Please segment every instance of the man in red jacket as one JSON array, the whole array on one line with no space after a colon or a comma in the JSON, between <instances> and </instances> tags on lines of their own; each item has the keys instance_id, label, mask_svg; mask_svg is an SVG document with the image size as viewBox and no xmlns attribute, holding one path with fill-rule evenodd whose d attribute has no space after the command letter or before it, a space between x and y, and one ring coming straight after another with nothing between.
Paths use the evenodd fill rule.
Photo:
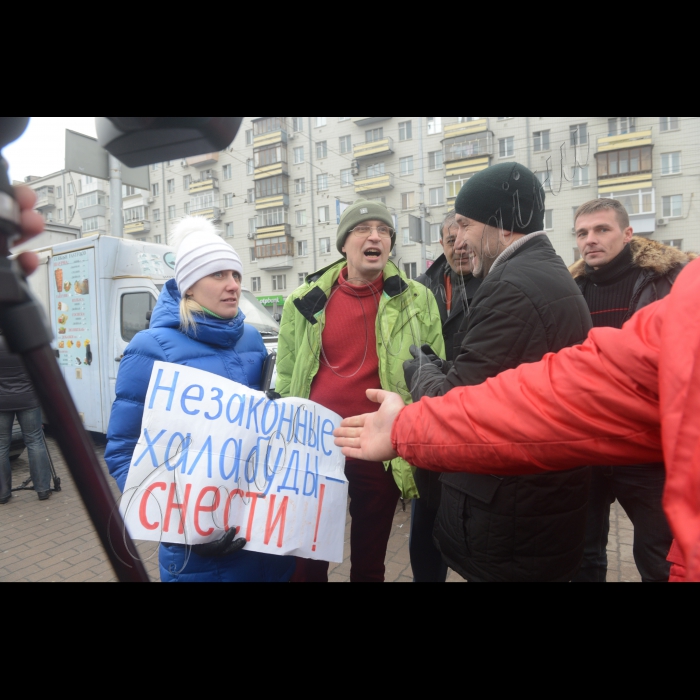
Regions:
<instances>
[{"instance_id":1,"label":"man in red jacket","mask_svg":"<svg viewBox=\"0 0 700 700\"><path fill-rule=\"evenodd\" d=\"M586 343L504 373L480 386L456 389L443 397L427 399L408 407L388 392L372 391L370 398L382 404L380 412L346 420L335 435L346 456L358 459L385 460L399 455L414 465L435 471L498 474L538 473L596 463L602 457L609 466L666 461L667 479L664 506L687 568L687 580L700 582L700 363L700 260L695 261L680 275L670 296L640 311L623 329L595 328Z\"/></svg>"}]
</instances>

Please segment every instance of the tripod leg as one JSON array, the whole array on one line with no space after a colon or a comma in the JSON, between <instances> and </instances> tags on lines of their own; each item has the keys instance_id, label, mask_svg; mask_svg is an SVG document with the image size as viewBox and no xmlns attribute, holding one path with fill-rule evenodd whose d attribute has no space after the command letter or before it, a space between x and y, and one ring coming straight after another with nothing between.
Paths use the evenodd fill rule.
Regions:
<instances>
[{"instance_id":1,"label":"tripod leg","mask_svg":"<svg viewBox=\"0 0 700 700\"><path fill-rule=\"evenodd\" d=\"M53 481L54 485L54 492L61 492L61 479L58 477L53 460L50 453L46 439L45 433L43 433L43 440L44 444L48 457Z\"/></svg>"}]
</instances>

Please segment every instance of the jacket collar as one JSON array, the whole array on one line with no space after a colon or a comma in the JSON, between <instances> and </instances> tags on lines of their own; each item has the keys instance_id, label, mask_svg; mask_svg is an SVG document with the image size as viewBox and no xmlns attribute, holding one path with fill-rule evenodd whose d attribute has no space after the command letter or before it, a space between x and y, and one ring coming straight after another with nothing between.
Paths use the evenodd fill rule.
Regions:
<instances>
[{"instance_id":1,"label":"jacket collar","mask_svg":"<svg viewBox=\"0 0 700 700\"><path fill-rule=\"evenodd\" d=\"M232 320L218 319L208 316L198 316L196 329L185 334L192 339L212 346L224 348L232 348L237 344L244 332L245 314L240 310L238 316ZM182 332L180 328L180 309L181 295L174 280L169 280L165 286L153 313L150 326L152 329L159 328L171 328Z\"/></svg>"},{"instance_id":2,"label":"jacket collar","mask_svg":"<svg viewBox=\"0 0 700 700\"><path fill-rule=\"evenodd\" d=\"M306 281L310 288L294 300L294 304L300 313L312 324L317 324L316 316L324 310L329 298L332 289L338 280L342 271L347 265L347 261L343 259L309 276ZM404 279L401 272L393 262L389 261L383 273L384 285L384 295L390 298L399 296L409 289L409 285Z\"/></svg>"},{"instance_id":3,"label":"jacket collar","mask_svg":"<svg viewBox=\"0 0 700 700\"><path fill-rule=\"evenodd\" d=\"M667 246L659 242L640 237L634 237L630 244L634 265L654 276L663 276L695 259L696 255L692 253L685 253L678 249ZM584 260L579 260L569 268L574 279L579 280L586 276L586 265Z\"/></svg>"},{"instance_id":4,"label":"jacket collar","mask_svg":"<svg viewBox=\"0 0 700 700\"><path fill-rule=\"evenodd\" d=\"M547 235L546 231L541 231L523 237L504 250L497 258L488 274L491 274L495 269L504 264L511 258L517 254L520 250L524 248L530 243L541 237L546 237Z\"/></svg>"}]
</instances>

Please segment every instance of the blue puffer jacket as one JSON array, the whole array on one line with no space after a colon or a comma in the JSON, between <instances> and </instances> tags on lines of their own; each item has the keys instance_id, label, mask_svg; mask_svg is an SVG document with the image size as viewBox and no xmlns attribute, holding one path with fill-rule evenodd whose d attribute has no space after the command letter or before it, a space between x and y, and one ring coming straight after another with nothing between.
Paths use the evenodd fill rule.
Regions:
<instances>
[{"instance_id":1,"label":"blue puffer jacket","mask_svg":"<svg viewBox=\"0 0 700 700\"><path fill-rule=\"evenodd\" d=\"M210 317L198 318L196 335L186 335L180 329L180 295L175 280L170 280L164 289L152 316L150 329L138 334L128 347L120 366L116 389L116 400L112 410L105 457L110 473L123 493L136 444L139 440L146 396L154 363L162 361L200 369L256 389L260 388L263 365L267 352L259 332L245 323L243 312L230 322ZM162 544L160 552L161 580L167 582L288 582L295 569L295 559L244 551L223 559L202 559L183 546Z\"/></svg>"}]
</instances>

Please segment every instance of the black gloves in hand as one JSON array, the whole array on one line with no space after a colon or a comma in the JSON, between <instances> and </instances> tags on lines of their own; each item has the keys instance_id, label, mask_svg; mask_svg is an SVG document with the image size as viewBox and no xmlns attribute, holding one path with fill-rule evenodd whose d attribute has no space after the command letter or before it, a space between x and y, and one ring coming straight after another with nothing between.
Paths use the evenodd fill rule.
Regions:
<instances>
[{"instance_id":1,"label":"black gloves in hand","mask_svg":"<svg viewBox=\"0 0 700 700\"><path fill-rule=\"evenodd\" d=\"M247 542L245 539L236 539L236 528L231 528L223 538L216 542L193 546L192 549L194 553L203 558L220 558L229 556L240 551L246 546Z\"/></svg>"},{"instance_id":2,"label":"black gloves in hand","mask_svg":"<svg viewBox=\"0 0 700 700\"><path fill-rule=\"evenodd\" d=\"M409 350L415 359L404 363L405 380L408 388L412 395L414 401L419 401L423 396L432 395L434 389L441 387L445 376L449 370L449 364L438 357L428 345L422 347L422 350L413 345Z\"/></svg>"},{"instance_id":3,"label":"black gloves in hand","mask_svg":"<svg viewBox=\"0 0 700 700\"><path fill-rule=\"evenodd\" d=\"M269 390L265 392L267 399L271 401L277 401L282 399L283 397L278 393L272 390Z\"/></svg>"}]
</instances>

